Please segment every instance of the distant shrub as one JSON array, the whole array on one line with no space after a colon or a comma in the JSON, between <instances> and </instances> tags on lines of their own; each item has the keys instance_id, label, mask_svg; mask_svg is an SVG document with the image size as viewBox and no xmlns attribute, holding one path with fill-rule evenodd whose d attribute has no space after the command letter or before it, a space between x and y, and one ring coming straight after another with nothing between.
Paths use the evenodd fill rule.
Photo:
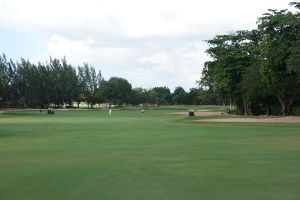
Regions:
<instances>
[{"instance_id":1,"label":"distant shrub","mask_svg":"<svg viewBox=\"0 0 300 200\"><path fill-rule=\"evenodd\" d=\"M294 107L292 113L292 115L300 116L300 107Z\"/></svg>"},{"instance_id":2,"label":"distant shrub","mask_svg":"<svg viewBox=\"0 0 300 200\"><path fill-rule=\"evenodd\" d=\"M233 109L226 108L225 111L225 113L230 114L238 114L236 110L231 110Z\"/></svg>"}]
</instances>

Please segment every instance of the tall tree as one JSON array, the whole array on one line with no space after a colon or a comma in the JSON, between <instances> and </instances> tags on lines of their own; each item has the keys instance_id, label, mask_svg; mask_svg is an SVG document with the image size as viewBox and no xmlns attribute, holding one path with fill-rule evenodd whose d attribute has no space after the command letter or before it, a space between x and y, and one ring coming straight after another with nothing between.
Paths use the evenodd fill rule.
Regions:
<instances>
[{"instance_id":1,"label":"tall tree","mask_svg":"<svg viewBox=\"0 0 300 200\"><path fill-rule=\"evenodd\" d=\"M178 86L179 87L176 87L172 95L173 102L174 104L178 104L182 105L184 104L188 104L188 95L184 89L182 87Z\"/></svg>"},{"instance_id":2,"label":"tall tree","mask_svg":"<svg viewBox=\"0 0 300 200\"><path fill-rule=\"evenodd\" d=\"M280 103L282 114L286 115L291 113L294 100L297 94L299 94L299 74L297 61L300 35L300 31L299 14L295 14L287 10L269 10L263 17L259 18L259 23L258 27L263 37L263 41L261 45L261 54L263 58L261 65L261 69L264 80L274 92ZM292 4L294 5L299 6L299 4Z\"/></svg>"},{"instance_id":3,"label":"tall tree","mask_svg":"<svg viewBox=\"0 0 300 200\"><path fill-rule=\"evenodd\" d=\"M62 78L64 81L63 94L64 94L63 98L65 103L69 104L69 106L72 106L76 94L77 84L77 79L76 70L71 66L73 65L68 64L66 58L64 58L61 60L62 66Z\"/></svg>"},{"instance_id":4,"label":"tall tree","mask_svg":"<svg viewBox=\"0 0 300 200\"><path fill-rule=\"evenodd\" d=\"M154 103L158 104L159 105L164 105L171 104L172 100L172 96L169 88L165 87L155 87L149 91L151 95L150 98L154 98Z\"/></svg>"},{"instance_id":5,"label":"tall tree","mask_svg":"<svg viewBox=\"0 0 300 200\"><path fill-rule=\"evenodd\" d=\"M120 105L123 103L127 103L130 101L132 93L132 87L131 85L126 79L117 77L111 77L107 82L103 82L102 85L104 92L103 96L104 96L109 104L109 105L114 104Z\"/></svg>"},{"instance_id":6,"label":"tall tree","mask_svg":"<svg viewBox=\"0 0 300 200\"><path fill-rule=\"evenodd\" d=\"M212 89L222 97L224 101L228 101L230 105L237 104L240 99L240 92L239 84L242 79L242 75L245 70L252 64L251 58L247 49L249 38L249 31L238 31L237 33L228 35L218 35L211 40L207 41L210 47L206 52L213 58L213 61L206 62L203 70L203 74L201 84L205 87Z\"/></svg>"}]
</instances>

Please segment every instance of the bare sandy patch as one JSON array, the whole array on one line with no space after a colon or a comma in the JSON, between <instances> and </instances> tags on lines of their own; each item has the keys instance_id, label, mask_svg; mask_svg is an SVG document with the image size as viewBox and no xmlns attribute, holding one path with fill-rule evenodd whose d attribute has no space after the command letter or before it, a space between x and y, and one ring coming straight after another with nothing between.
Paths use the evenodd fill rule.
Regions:
<instances>
[{"instance_id":1,"label":"bare sandy patch","mask_svg":"<svg viewBox=\"0 0 300 200\"><path fill-rule=\"evenodd\" d=\"M196 111L198 112L194 112L195 116L215 116L226 115L225 113L221 112L204 111L203 111ZM171 112L173 113L169 113L172 114L177 115L181 115L188 116L188 112Z\"/></svg>"},{"instance_id":2,"label":"bare sandy patch","mask_svg":"<svg viewBox=\"0 0 300 200\"><path fill-rule=\"evenodd\" d=\"M258 122L265 123L300 123L300 116L287 116L283 117L279 116L267 116L247 117L234 117L228 118L226 113L222 112L202 111L196 111L198 112L194 112L196 117L197 116L209 117L218 116L225 116L221 118L220 118L200 119L196 121L203 122L243 122L248 123L246 122L253 123L260 123ZM172 112L174 113L170 113L170 114L188 116L188 112Z\"/></svg>"},{"instance_id":3,"label":"bare sandy patch","mask_svg":"<svg viewBox=\"0 0 300 200\"><path fill-rule=\"evenodd\" d=\"M298 116L287 116L285 117L246 117L228 118L221 118L209 119L205 119L197 120L200 122L243 122L248 123L246 122L255 123L300 123L300 117Z\"/></svg>"},{"instance_id":4,"label":"bare sandy patch","mask_svg":"<svg viewBox=\"0 0 300 200\"><path fill-rule=\"evenodd\" d=\"M36 110L38 109L21 109L7 108L3 108L5 109L1 109L0 112L1 113L15 112L24 111L29 111Z\"/></svg>"}]
</instances>

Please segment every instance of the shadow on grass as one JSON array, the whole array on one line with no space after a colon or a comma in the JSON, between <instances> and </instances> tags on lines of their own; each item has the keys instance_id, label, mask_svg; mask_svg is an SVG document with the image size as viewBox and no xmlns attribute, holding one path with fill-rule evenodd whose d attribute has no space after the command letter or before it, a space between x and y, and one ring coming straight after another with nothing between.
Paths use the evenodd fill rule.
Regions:
<instances>
[{"instance_id":1,"label":"shadow on grass","mask_svg":"<svg viewBox=\"0 0 300 200\"><path fill-rule=\"evenodd\" d=\"M33 112L35 111L27 112L16 111L14 112L5 112L0 115L4 116L15 117L21 116L19 117L26 116L34 116L45 115L46 113L46 111L45 111L41 113L39 111Z\"/></svg>"},{"instance_id":2,"label":"shadow on grass","mask_svg":"<svg viewBox=\"0 0 300 200\"><path fill-rule=\"evenodd\" d=\"M0 138L6 138L15 136L18 134L10 133L0 133Z\"/></svg>"}]
</instances>

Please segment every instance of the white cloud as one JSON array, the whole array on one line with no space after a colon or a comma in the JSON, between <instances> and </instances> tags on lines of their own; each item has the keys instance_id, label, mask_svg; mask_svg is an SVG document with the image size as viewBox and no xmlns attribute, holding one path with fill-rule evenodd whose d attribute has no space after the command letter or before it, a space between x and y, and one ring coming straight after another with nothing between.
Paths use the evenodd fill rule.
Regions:
<instances>
[{"instance_id":1,"label":"white cloud","mask_svg":"<svg viewBox=\"0 0 300 200\"><path fill-rule=\"evenodd\" d=\"M96 58L101 59L112 59L110 60L116 59L115 56L118 55L117 59L121 59L126 58L133 55L136 50L132 48L116 47L102 47L92 46L96 42L90 38L85 39L76 41L68 39L58 35L53 35L50 39L47 45L47 55L62 56L68 55L73 62L77 59L81 59L83 56L87 59L92 59L92 60Z\"/></svg>"},{"instance_id":2,"label":"white cloud","mask_svg":"<svg viewBox=\"0 0 300 200\"><path fill-rule=\"evenodd\" d=\"M221 34L243 29L250 29L255 28L257 18L269 8L282 9L288 7L288 1L284 0L255 0L251 1L241 0L213 0L209 1L187 0L89 0L82 1L76 0L0 0L0 26L34 33L42 39L46 50L38 55L32 55L32 58L43 60L50 56L57 57L65 56L74 66L87 62L101 69L106 78L113 75L126 77L134 86L152 87L156 85L166 85L172 89L178 85L182 85L186 88L193 87L196 80L200 78L202 65L208 58L204 51L207 46L203 41L212 37L217 34Z\"/></svg>"},{"instance_id":3,"label":"white cloud","mask_svg":"<svg viewBox=\"0 0 300 200\"><path fill-rule=\"evenodd\" d=\"M237 28L243 28L244 26L255 25L255 19L270 7L281 8L287 7L287 1L283 0L274 2L270 0L251 1L231 0L224 1L220 0L203 1L193 0L129 0L125 1L119 0L87 0L83 1L77 0L25 0L0 0L0 23L9 26L13 26L30 30L43 31L60 31L73 30L107 32L115 32L134 37L139 37L157 35L166 35L173 34L177 35L184 34L197 33L206 30L238 26Z\"/></svg>"},{"instance_id":4,"label":"white cloud","mask_svg":"<svg viewBox=\"0 0 300 200\"><path fill-rule=\"evenodd\" d=\"M153 55L149 56L147 56L143 57L138 59L137 61L142 64L146 63L161 64L167 64L170 60L170 55L166 52L158 52Z\"/></svg>"},{"instance_id":5,"label":"white cloud","mask_svg":"<svg viewBox=\"0 0 300 200\"><path fill-rule=\"evenodd\" d=\"M129 72L131 76L135 75L135 81L138 85L142 85L143 81L147 80L150 84L149 83L149 87L153 87L159 85L172 85L171 90L175 87L180 85L187 89L191 87L195 86L195 81L199 80L201 72L201 64L210 58L204 53L203 42L194 42L187 45L183 48L178 48L173 50L169 52L156 52L151 55L146 56L142 57L137 60L140 65L140 67L136 69L133 69Z\"/></svg>"},{"instance_id":6,"label":"white cloud","mask_svg":"<svg viewBox=\"0 0 300 200\"><path fill-rule=\"evenodd\" d=\"M58 35L52 35L46 45L47 51L42 54L32 58L31 60L36 61L42 61L47 60L50 56L58 58L66 57L69 62L75 66L80 65L84 63L88 63L101 70L105 72L108 76L112 76L117 75L119 70L126 68L126 65L122 65L122 63L128 63L131 58L135 55L137 50L133 48L125 47L100 47L94 45L95 41L91 38L87 38L82 40L71 40Z\"/></svg>"}]
</instances>

